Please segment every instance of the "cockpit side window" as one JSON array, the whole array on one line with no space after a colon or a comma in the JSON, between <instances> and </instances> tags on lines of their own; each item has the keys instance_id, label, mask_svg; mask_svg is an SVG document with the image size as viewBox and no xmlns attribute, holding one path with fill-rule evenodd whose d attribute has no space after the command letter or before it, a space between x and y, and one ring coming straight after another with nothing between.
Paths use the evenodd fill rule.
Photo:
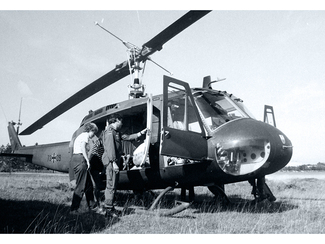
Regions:
<instances>
[{"instance_id":1,"label":"cockpit side window","mask_svg":"<svg viewBox=\"0 0 325 244\"><path fill-rule=\"evenodd\" d=\"M186 95L185 91L179 91L176 93L171 93L171 96L168 97L168 103L167 126L173 128L180 130L189 131L200 133L202 132L201 128L199 124L199 119L196 113L192 103L188 96Z\"/></svg>"}]
</instances>

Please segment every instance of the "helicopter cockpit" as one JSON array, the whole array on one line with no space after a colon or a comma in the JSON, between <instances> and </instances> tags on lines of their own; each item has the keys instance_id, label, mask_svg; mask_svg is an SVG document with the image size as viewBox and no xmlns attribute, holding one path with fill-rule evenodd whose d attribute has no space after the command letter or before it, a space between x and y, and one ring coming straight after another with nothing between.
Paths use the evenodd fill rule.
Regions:
<instances>
[{"instance_id":1,"label":"helicopter cockpit","mask_svg":"<svg viewBox=\"0 0 325 244\"><path fill-rule=\"evenodd\" d=\"M270 153L270 142L267 140L262 138L258 139L239 137L237 141L236 137L231 137L228 133L229 140L223 141L216 144L216 156L217 162L221 169L225 172L232 175L241 175L250 173L262 166L267 160ZM208 131L208 134L214 133L219 128L230 121L246 118L251 118L255 119L254 117L244 105L242 100L226 93L227 92L204 91L200 91L193 94L194 99L196 103L201 117L205 127ZM219 133L217 137L221 137Z\"/></svg>"},{"instance_id":2,"label":"helicopter cockpit","mask_svg":"<svg viewBox=\"0 0 325 244\"><path fill-rule=\"evenodd\" d=\"M242 100L232 95L230 95L225 92L198 90L200 91L194 90L193 95L195 105L198 109L199 117L194 113L193 105L190 100L186 99L185 92L179 91L169 98L168 105L168 127L172 128L200 133L202 132L198 122L199 118L203 123L204 127L203 128L206 135L211 135L217 128L230 121L242 118L251 118L255 119L254 117L245 106Z\"/></svg>"},{"instance_id":3,"label":"helicopter cockpit","mask_svg":"<svg viewBox=\"0 0 325 244\"><path fill-rule=\"evenodd\" d=\"M166 78L167 87L164 93L166 101L164 101L164 129L161 154L165 155L164 160L165 166L175 166L188 163L200 163L209 156L208 160L215 159L220 168L226 173L232 175L242 175L250 173L263 166L267 161L270 154L270 149L271 145L266 131L264 125L260 126L254 117L244 105L242 100L227 92L200 88L191 89L184 83L176 79ZM255 127L250 124L258 124L259 125ZM189 143L195 141L195 144ZM250 130L249 134L246 130Z\"/></svg>"},{"instance_id":4,"label":"helicopter cockpit","mask_svg":"<svg viewBox=\"0 0 325 244\"><path fill-rule=\"evenodd\" d=\"M247 109L244 105L242 100L239 99L232 95L230 95L224 92L204 91L198 91L193 93L194 100L197 105L200 116L206 129L208 134L210 134L222 125L232 120L243 118L255 118Z\"/></svg>"}]
</instances>

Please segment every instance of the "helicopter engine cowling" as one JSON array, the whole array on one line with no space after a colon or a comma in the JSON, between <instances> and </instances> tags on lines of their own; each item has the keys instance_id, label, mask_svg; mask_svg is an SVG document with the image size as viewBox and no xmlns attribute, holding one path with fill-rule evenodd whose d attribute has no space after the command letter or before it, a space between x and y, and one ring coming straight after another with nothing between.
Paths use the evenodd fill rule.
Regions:
<instances>
[{"instance_id":1,"label":"helicopter engine cowling","mask_svg":"<svg viewBox=\"0 0 325 244\"><path fill-rule=\"evenodd\" d=\"M252 119L244 118L231 121L221 126L215 131L211 140L214 147L214 155L219 168L221 169L226 173L233 176L240 176L257 173L265 175L273 173L279 170L289 163L292 156L292 145L290 140L278 129L268 124Z\"/></svg>"}]
</instances>

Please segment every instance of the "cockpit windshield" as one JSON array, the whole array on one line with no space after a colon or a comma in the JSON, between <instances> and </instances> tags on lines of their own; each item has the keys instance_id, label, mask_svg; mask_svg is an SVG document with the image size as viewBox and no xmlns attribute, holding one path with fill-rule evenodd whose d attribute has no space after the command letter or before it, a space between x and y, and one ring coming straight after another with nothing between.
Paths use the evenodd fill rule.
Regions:
<instances>
[{"instance_id":1,"label":"cockpit windshield","mask_svg":"<svg viewBox=\"0 0 325 244\"><path fill-rule=\"evenodd\" d=\"M205 125L212 131L216 129L223 124L227 123L229 121L240 118L246 118L253 117L248 113L247 113L245 108L240 99L233 100L229 97L222 93L209 92L205 91L201 91L199 92L195 92L193 95L201 116Z\"/></svg>"}]
</instances>

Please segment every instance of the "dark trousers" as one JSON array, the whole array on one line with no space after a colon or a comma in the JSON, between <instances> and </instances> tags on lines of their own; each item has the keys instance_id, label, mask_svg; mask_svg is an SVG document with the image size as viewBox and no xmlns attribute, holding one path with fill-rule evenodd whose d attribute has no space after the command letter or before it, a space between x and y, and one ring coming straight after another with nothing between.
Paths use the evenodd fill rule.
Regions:
<instances>
[{"instance_id":1,"label":"dark trousers","mask_svg":"<svg viewBox=\"0 0 325 244\"><path fill-rule=\"evenodd\" d=\"M116 173L113 168L113 164L111 163L109 163L106 167L106 181L105 196L104 207L109 209L112 208L113 208L113 203L116 190L118 182L119 177L119 173Z\"/></svg>"},{"instance_id":2,"label":"dark trousers","mask_svg":"<svg viewBox=\"0 0 325 244\"><path fill-rule=\"evenodd\" d=\"M90 171L93 181L94 187L94 195L98 205L99 205L102 199L101 198L101 190L104 189L105 186L103 186L104 182L103 183L103 178L104 172L92 169Z\"/></svg>"},{"instance_id":3,"label":"dark trousers","mask_svg":"<svg viewBox=\"0 0 325 244\"><path fill-rule=\"evenodd\" d=\"M93 180L94 190L94 194L98 205L100 204L101 198L101 190L104 190L106 186L105 183L104 185L106 179L105 176L104 167L100 158L96 155L95 155L91 158L90 165L91 165L90 172L91 175Z\"/></svg>"},{"instance_id":4,"label":"dark trousers","mask_svg":"<svg viewBox=\"0 0 325 244\"><path fill-rule=\"evenodd\" d=\"M88 205L90 204L90 201L94 201L93 188L92 182L89 174L87 170L87 165L86 161L83 156L84 155L79 154L75 154L72 156L71 163L75 176L76 182L76 186L74 190L71 207L71 211L79 208L81 200L82 200L83 194L85 194Z\"/></svg>"}]
</instances>

